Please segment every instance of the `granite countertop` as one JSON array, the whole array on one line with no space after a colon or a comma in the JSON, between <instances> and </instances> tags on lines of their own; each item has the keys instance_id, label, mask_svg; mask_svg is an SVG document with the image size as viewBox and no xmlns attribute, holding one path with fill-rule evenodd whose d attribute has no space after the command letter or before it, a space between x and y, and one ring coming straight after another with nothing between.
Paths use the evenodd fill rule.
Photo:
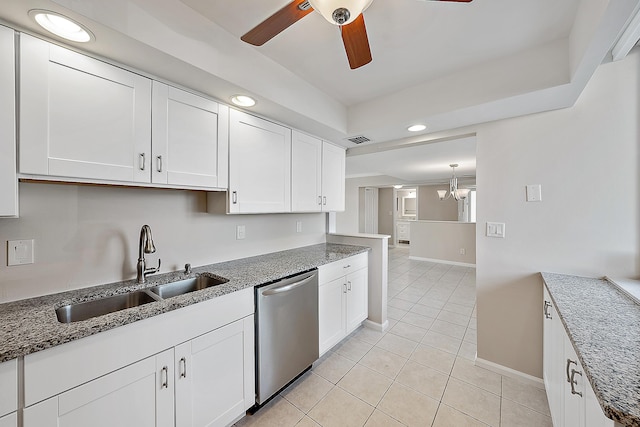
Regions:
<instances>
[{"instance_id":1,"label":"granite countertop","mask_svg":"<svg viewBox=\"0 0 640 427\"><path fill-rule=\"evenodd\" d=\"M621 292L614 284L606 279L599 279L548 273L541 273L544 281L584 370L606 416L626 426L640 427L640 305Z\"/></svg>"},{"instance_id":2,"label":"granite countertop","mask_svg":"<svg viewBox=\"0 0 640 427\"><path fill-rule=\"evenodd\" d=\"M0 363L137 321L250 287L267 283L354 255L369 251L368 247L325 243L194 268L188 276L181 271L147 276L147 284L138 284L135 279L7 303L0 305ZM97 317L87 320L65 324L58 322L55 310L64 305L88 301L192 277L200 274L206 274L223 277L230 280L221 285Z\"/></svg>"}]
</instances>

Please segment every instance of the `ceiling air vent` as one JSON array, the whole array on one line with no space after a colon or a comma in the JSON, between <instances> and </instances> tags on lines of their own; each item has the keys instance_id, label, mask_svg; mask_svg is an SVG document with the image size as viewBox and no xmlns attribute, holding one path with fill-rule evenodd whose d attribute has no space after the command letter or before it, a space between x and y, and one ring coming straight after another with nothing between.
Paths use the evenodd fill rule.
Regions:
<instances>
[{"instance_id":1,"label":"ceiling air vent","mask_svg":"<svg viewBox=\"0 0 640 427\"><path fill-rule=\"evenodd\" d=\"M359 136L358 136L347 138L347 140L351 142L356 144L360 144L371 141L370 139L362 135Z\"/></svg>"}]
</instances>

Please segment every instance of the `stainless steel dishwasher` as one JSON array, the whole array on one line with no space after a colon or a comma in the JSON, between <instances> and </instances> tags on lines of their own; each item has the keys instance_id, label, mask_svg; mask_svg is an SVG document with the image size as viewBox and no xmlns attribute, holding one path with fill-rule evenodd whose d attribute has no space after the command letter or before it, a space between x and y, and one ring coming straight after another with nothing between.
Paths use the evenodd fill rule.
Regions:
<instances>
[{"instance_id":1,"label":"stainless steel dishwasher","mask_svg":"<svg viewBox=\"0 0 640 427\"><path fill-rule=\"evenodd\" d=\"M263 286L255 288L256 300L256 409L264 403L283 387L312 365L319 358L318 315L318 286L317 271L315 270Z\"/></svg>"}]
</instances>

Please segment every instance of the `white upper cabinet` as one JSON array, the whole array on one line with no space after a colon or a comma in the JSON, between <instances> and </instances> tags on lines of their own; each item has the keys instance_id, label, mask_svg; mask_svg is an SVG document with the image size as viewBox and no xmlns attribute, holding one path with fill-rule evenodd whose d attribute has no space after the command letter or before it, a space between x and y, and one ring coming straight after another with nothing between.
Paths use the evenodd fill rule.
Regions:
<instances>
[{"instance_id":1,"label":"white upper cabinet","mask_svg":"<svg viewBox=\"0 0 640 427\"><path fill-rule=\"evenodd\" d=\"M292 131L292 156L291 160L292 176L291 188L292 192L292 211L297 212L320 212L322 208L322 150L323 142L319 139L305 134L295 130Z\"/></svg>"},{"instance_id":2,"label":"white upper cabinet","mask_svg":"<svg viewBox=\"0 0 640 427\"><path fill-rule=\"evenodd\" d=\"M229 174L228 213L266 213L291 212L291 129L245 113L231 109L230 113L229 134Z\"/></svg>"},{"instance_id":3,"label":"white upper cabinet","mask_svg":"<svg viewBox=\"0 0 640 427\"><path fill-rule=\"evenodd\" d=\"M292 136L292 212L317 212L344 211L345 183L345 149L294 130Z\"/></svg>"},{"instance_id":4,"label":"white upper cabinet","mask_svg":"<svg viewBox=\"0 0 640 427\"><path fill-rule=\"evenodd\" d=\"M151 182L151 80L122 69L71 51L27 35L21 34L20 39L21 52L20 59L20 145L19 172L25 174L46 175L116 181L141 182Z\"/></svg>"},{"instance_id":5,"label":"white upper cabinet","mask_svg":"<svg viewBox=\"0 0 640 427\"><path fill-rule=\"evenodd\" d=\"M152 183L215 188L226 188L228 177L228 107L200 96L154 81L153 86L152 145Z\"/></svg>"},{"instance_id":6,"label":"white upper cabinet","mask_svg":"<svg viewBox=\"0 0 640 427\"><path fill-rule=\"evenodd\" d=\"M0 216L18 216L18 198L16 168L16 162L15 91L15 62L14 31L0 25Z\"/></svg>"},{"instance_id":7,"label":"white upper cabinet","mask_svg":"<svg viewBox=\"0 0 640 427\"><path fill-rule=\"evenodd\" d=\"M346 154L345 149L323 141L322 162L322 211L345 211L345 158Z\"/></svg>"}]
</instances>

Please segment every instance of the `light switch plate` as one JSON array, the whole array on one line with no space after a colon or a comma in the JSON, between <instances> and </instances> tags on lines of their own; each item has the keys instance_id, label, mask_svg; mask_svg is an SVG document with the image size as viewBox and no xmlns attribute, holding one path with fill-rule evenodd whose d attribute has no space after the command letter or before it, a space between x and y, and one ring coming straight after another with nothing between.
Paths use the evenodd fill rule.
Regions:
<instances>
[{"instance_id":1,"label":"light switch plate","mask_svg":"<svg viewBox=\"0 0 640 427\"><path fill-rule=\"evenodd\" d=\"M246 236L245 227L244 225L238 225L236 229L236 239L239 240L245 239Z\"/></svg>"},{"instance_id":2,"label":"light switch plate","mask_svg":"<svg viewBox=\"0 0 640 427\"><path fill-rule=\"evenodd\" d=\"M505 236L505 223L490 222L486 222L486 233L487 237L491 237L504 238Z\"/></svg>"},{"instance_id":3,"label":"light switch plate","mask_svg":"<svg viewBox=\"0 0 640 427\"><path fill-rule=\"evenodd\" d=\"M10 266L30 264L34 264L34 239L29 240L16 240L7 242L7 265Z\"/></svg>"},{"instance_id":4,"label":"light switch plate","mask_svg":"<svg viewBox=\"0 0 640 427\"><path fill-rule=\"evenodd\" d=\"M302 221L297 221L296 224L296 231L297 233L301 233L302 231Z\"/></svg>"},{"instance_id":5,"label":"light switch plate","mask_svg":"<svg viewBox=\"0 0 640 427\"><path fill-rule=\"evenodd\" d=\"M537 202L541 201L541 185L537 184L537 185L526 185L527 201L530 202Z\"/></svg>"}]
</instances>

